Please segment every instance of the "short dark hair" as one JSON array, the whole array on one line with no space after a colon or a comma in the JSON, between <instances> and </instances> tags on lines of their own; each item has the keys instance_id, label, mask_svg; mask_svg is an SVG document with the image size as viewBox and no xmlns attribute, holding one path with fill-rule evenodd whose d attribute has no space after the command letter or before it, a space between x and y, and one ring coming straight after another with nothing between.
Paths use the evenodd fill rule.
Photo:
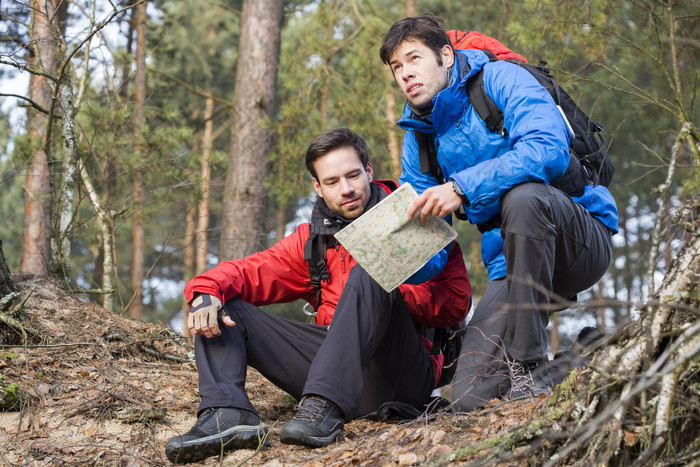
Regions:
<instances>
[{"instance_id":1,"label":"short dark hair","mask_svg":"<svg viewBox=\"0 0 700 467\"><path fill-rule=\"evenodd\" d=\"M419 40L434 52L438 61L438 65L442 66L442 62L441 51L446 44L452 47L451 41L444 28L444 21L439 17L429 13L414 17L407 17L395 22L383 37L383 43L379 52L382 62L389 65L393 55L402 43L407 40Z\"/></svg>"},{"instance_id":2,"label":"short dark hair","mask_svg":"<svg viewBox=\"0 0 700 467\"><path fill-rule=\"evenodd\" d=\"M313 178L317 179L317 175L314 166L316 160L332 151L345 147L350 147L354 148L363 166L368 167L370 151L366 142L361 136L346 128L339 127L324 132L313 140L307 150L305 163L307 169Z\"/></svg>"}]
</instances>

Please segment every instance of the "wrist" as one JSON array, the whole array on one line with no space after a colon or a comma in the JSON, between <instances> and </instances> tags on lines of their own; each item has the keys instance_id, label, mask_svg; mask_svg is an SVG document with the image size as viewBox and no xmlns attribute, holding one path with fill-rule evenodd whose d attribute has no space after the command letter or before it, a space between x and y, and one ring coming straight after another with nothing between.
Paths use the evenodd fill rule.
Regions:
<instances>
[{"instance_id":1,"label":"wrist","mask_svg":"<svg viewBox=\"0 0 700 467\"><path fill-rule=\"evenodd\" d=\"M451 180L452 183L452 187L454 191L459 197L461 200L463 205L468 206L470 205L470 203L464 192L461 187L455 180Z\"/></svg>"}]
</instances>

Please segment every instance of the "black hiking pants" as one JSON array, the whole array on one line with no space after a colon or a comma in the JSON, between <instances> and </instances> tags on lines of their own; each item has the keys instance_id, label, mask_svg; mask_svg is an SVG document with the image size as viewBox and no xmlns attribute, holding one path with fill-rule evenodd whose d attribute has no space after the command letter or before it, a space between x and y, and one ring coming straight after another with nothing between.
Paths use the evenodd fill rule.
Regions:
<instances>
[{"instance_id":1,"label":"black hiking pants","mask_svg":"<svg viewBox=\"0 0 700 467\"><path fill-rule=\"evenodd\" d=\"M548 342L546 331L550 312L565 308L561 303L562 299L572 299L580 292L592 286L603 276L611 260L612 248L609 230L584 208L558 189L542 183L526 183L512 188L501 200L501 234L504 240L504 255L506 259L506 278L490 281L469 322L455 376L454 397L457 407L463 410L479 408L491 399L501 397L511 386L505 359L521 361L543 360L547 358Z\"/></svg>"},{"instance_id":2,"label":"black hiking pants","mask_svg":"<svg viewBox=\"0 0 700 467\"><path fill-rule=\"evenodd\" d=\"M271 382L297 399L310 394L322 396L335 403L343 412L347 421L377 410L381 404L390 401L404 402L419 408L427 401L435 384L435 371L427 350L419 337L407 306L399 290L387 293L358 265L351 272L336 309L330 327L293 321L274 316L238 298L225 304L225 310L236 323L235 328L220 324L222 335L214 338L195 336L195 352L199 375L200 411L209 407L232 407L255 411L245 391L247 365L255 368Z\"/></svg>"}]
</instances>

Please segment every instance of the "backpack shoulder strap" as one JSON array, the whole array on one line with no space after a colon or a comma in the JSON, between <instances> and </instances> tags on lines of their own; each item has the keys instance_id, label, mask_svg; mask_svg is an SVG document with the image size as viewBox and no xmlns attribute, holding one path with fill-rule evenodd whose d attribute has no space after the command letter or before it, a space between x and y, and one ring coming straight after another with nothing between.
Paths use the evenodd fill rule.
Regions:
<instances>
[{"instance_id":1,"label":"backpack shoulder strap","mask_svg":"<svg viewBox=\"0 0 700 467\"><path fill-rule=\"evenodd\" d=\"M435 177L440 183L444 183L444 176L439 166L437 159L437 150L432 135L415 130L413 132L418 144L419 161L421 173L425 174L429 173Z\"/></svg>"},{"instance_id":2,"label":"backpack shoulder strap","mask_svg":"<svg viewBox=\"0 0 700 467\"><path fill-rule=\"evenodd\" d=\"M483 68L467 80L466 87L467 95L470 102L479 116L485 123L488 129L501 135L505 135L504 122L503 113L488 95L485 90L483 78ZM483 52L488 56L490 61L494 61L498 60L495 55L485 48Z\"/></svg>"},{"instance_id":3,"label":"backpack shoulder strap","mask_svg":"<svg viewBox=\"0 0 700 467\"><path fill-rule=\"evenodd\" d=\"M304 251L304 260L308 262L310 282L316 294L316 304L317 308L320 303L322 289L321 282L330 278L326 263L326 251L328 247L333 246L337 242L334 237L332 242L329 242L327 236L323 234L314 234L312 233L306 241Z\"/></svg>"}]
</instances>

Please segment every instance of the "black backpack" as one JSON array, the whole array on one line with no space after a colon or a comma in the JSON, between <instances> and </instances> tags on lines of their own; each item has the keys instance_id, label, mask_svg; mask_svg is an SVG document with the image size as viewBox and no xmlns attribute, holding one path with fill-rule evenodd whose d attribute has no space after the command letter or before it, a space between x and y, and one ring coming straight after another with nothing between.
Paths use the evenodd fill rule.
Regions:
<instances>
[{"instance_id":1,"label":"black backpack","mask_svg":"<svg viewBox=\"0 0 700 467\"><path fill-rule=\"evenodd\" d=\"M433 343L431 354L437 356L441 351L444 358L441 375L437 387L441 387L451 382L455 375L458 357L459 357L466 328L465 320L443 328L430 328L420 325L416 325L417 331ZM316 304L319 305L322 291L321 282L330 278L326 265L326 250L336 246L339 242L333 237L329 238L325 235L319 235L313 242L311 237L306 241L304 259L308 265L311 284L314 288L316 295ZM316 313L309 310L308 302L303 311L308 315L313 317Z\"/></svg>"},{"instance_id":2,"label":"black backpack","mask_svg":"<svg viewBox=\"0 0 700 467\"><path fill-rule=\"evenodd\" d=\"M581 110L573 100L552 77L546 61L541 61L537 66L514 59L504 59L524 68L534 76L540 84L546 88L568 122L574 136L571 141L569 166L563 176L551 184L574 198L582 195L586 185L598 185L609 186L614 173L614 167L608 155L606 142L601 133L603 127ZM502 112L485 91L482 69L467 80L466 90L470 102L489 130L507 136L504 127L504 121ZM437 163L437 152L431 136L414 131L419 147L419 156L422 173L430 173L438 180L443 182L444 178ZM487 49L481 49L493 61L500 60Z\"/></svg>"}]
</instances>

